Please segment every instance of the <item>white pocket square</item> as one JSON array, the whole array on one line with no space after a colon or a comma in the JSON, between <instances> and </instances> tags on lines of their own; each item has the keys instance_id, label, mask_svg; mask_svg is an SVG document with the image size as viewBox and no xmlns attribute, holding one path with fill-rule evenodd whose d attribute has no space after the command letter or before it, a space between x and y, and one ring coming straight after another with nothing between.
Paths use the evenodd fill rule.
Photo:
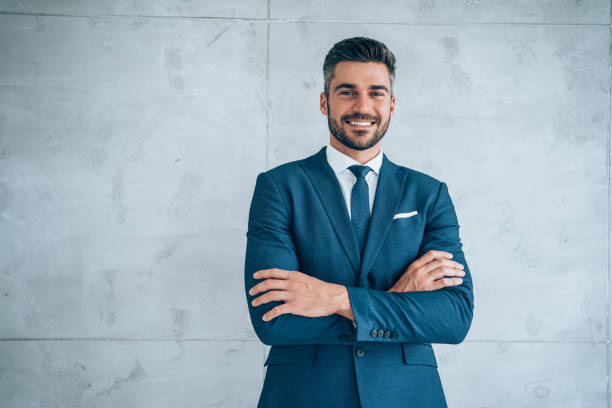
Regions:
<instances>
[{"instance_id":1,"label":"white pocket square","mask_svg":"<svg viewBox=\"0 0 612 408\"><path fill-rule=\"evenodd\" d=\"M393 219L404 218L412 217L418 213L418 211L411 211L413 212L403 213L398 213L394 215Z\"/></svg>"}]
</instances>

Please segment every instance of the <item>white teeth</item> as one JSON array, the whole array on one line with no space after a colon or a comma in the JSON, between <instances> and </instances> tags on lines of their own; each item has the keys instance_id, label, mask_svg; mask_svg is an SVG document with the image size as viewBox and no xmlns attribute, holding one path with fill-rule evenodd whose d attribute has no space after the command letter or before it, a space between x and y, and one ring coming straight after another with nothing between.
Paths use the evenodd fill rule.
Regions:
<instances>
[{"instance_id":1,"label":"white teeth","mask_svg":"<svg viewBox=\"0 0 612 408\"><path fill-rule=\"evenodd\" d=\"M350 124L356 126L369 126L374 122L357 122L351 121Z\"/></svg>"}]
</instances>

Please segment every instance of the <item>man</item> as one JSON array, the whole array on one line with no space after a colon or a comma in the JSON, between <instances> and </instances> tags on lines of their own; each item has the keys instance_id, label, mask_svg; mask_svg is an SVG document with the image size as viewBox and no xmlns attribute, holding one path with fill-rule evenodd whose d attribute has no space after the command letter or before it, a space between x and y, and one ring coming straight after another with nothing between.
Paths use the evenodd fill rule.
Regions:
<instances>
[{"instance_id":1,"label":"man","mask_svg":"<svg viewBox=\"0 0 612 408\"><path fill-rule=\"evenodd\" d=\"M245 285L252 324L259 339L271 347L266 363L267 371L259 402L259 407L447 407L431 343L459 344L465 337L471 324L473 313L472 281L462 249L454 207L445 184L427 175L392 163L382 152L380 144L394 113L395 101L393 90L395 58L383 43L358 36L335 44L326 57L323 68L325 85L320 97L320 111L329 118L330 140L328 145L312 156L276 167L258 176L250 209L245 266Z\"/></svg>"}]
</instances>

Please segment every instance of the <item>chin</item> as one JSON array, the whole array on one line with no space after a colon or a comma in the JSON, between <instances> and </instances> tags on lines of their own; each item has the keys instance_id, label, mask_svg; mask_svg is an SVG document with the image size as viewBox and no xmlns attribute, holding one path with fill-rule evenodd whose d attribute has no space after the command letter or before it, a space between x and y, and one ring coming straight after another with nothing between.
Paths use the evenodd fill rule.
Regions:
<instances>
[{"instance_id":1,"label":"chin","mask_svg":"<svg viewBox=\"0 0 612 408\"><path fill-rule=\"evenodd\" d=\"M354 150L359 150L361 151L369 149L373 147L375 145L371 145L372 140L371 139L364 142L360 142L353 140L351 140L351 146L346 146Z\"/></svg>"},{"instance_id":2,"label":"chin","mask_svg":"<svg viewBox=\"0 0 612 408\"><path fill-rule=\"evenodd\" d=\"M372 143L376 138L376 136L374 135L370 137L365 136L361 136L351 137L350 140L353 145L357 147L358 150L365 150L373 146Z\"/></svg>"}]
</instances>

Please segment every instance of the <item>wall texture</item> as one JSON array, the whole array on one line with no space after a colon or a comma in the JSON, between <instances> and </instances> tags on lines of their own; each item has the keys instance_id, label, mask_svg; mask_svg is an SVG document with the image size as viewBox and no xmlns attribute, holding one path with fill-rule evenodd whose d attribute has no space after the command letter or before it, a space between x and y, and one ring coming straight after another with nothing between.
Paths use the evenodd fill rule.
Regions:
<instances>
[{"instance_id":1,"label":"wall texture","mask_svg":"<svg viewBox=\"0 0 612 408\"><path fill-rule=\"evenodd\" d=\"M209 1L86 1L0 0L0 407L255 407L263 380L266 349L252 332L243 291L243 266L249 203L258 172L315 153L329 138L326 121L318 110L324 55L337 40L358 34L385 41L397 57L397 110L382 146L391 160L447 181L459 218L464 248L475 282L475 317L470 334L461 345L435 345L441 377L450 407L610 407L610 261L610 0L492 0L348 1L249 0Z\"/></svg>"}]
</instances>

